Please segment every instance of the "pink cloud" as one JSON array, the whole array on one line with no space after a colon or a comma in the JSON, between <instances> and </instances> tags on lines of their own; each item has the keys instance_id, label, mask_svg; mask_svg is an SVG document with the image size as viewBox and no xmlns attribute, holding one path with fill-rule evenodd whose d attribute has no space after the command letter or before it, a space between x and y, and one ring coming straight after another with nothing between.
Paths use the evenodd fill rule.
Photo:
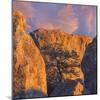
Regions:
<instances>
[{"instance_id":1,"label":"pink cloud","mask_svg":"<svg viewBox=\"0 0 100 100\"><path fill-rule=\"evenodd\" d=\"M27 22L28 22L29 18L30 19L32 24L34 24L37 12L35 8L33 7L31 2L24 2L20 1L22 2L14 1L13 2L13 9L15 9L22 12L24 16L25 17ZM30 30L34 29L33 28L33 26L27 23L27 29Z\"/></svg>"},{"instance_id":2,"label":"pink cloud","mask_svg":"<svg viewBox=\"0 0 100 100\"><path fill-rule=\"evenodd\" d=\"M73 6L71 5L67 5L63 7L64 8L60 10L58 14L58 15L60 18L61 19L60 22L61 27L67 31L67 32L72 33L73 33L78 29L79 25L78 19L75 15Z\"/></svg>"},{"instance_id":3,"label":"pink cloud","mask_svg":"<svg viewBox=\"0 0 100 100\"><path fill-rule=\"evenodd\" d=\"M59 29L59 26L52 22L44 21L46 22L40 23L39 20L36 24L37 29L38 28L51 29Z\"/></svg>"},{"instance_id":4,"label":"pink cloud","mask_svg":"<svg viewBox=\"0 0 100 100\"><path fill-rule=\"evenodd\" d=\"M19 2L13 1L13 8L22 12L26 18L34 18L36 13L36 11L32 6L31 2Z\"/></svg>"},{"instance_id":5,"label":"pink cloud","mask_svg":"<svg viewBox=\"0 0 100 100\"><path fill-rule=\"evenodd\" d=\"M35 5L31 3L33 2L23 2L13 1L13 8L22 12L26 18L28 26L27 25L28 30L35 30L37 28L55 29L59 29L59 30L67 32L72 34L73 33L77 32L78 29L80 31L78 32L83 32L83 34L85 29L86 31L84 32L88 32L84 34L91 33L93 33L93 37L95 33L96 35L96 10L91 6L79 6L79 9L81 10L76 9L78 8L74 6L76 5L62 5L64 6L56 11L56 14L53 15L50 11L50 14L48 9L43 11L41 10L40 10L41 7L42 9L42 6L39 8L39 6L37 6L39 9L37 9L33 6ZM52 10L54 9L52 8L51 8Z\"/></svg>"},{"instance_id":6,"label":"pink cloud","mask_svg":"<svg viewBox=\"0 0 100 100\"><path fill-rule=\"evenodd\" d=\"M44 21L41 21L42 18L39 18L38 13L40 12L38 11L33 7L31 2L15 2L14 0L13 4L13 8L22 12L26 18L26 20L29 19L31 19L31 23L35 24L35 27L39 28L42 27L40 28L53 29L59 29L63 31L68 31L66 32L72 33L78 29L78 21L77 17L76 17L74 12L73 10L73 6L71 5L67 5L63 7L59 12L58 10L58 15L56 15L60 18L58 19L52 19L52 18L48 16L47 18L46 16ZM28 25L28 29L32 29L33 27L32 25Z\"/></svg>"},{"instance_id":7,"label":"pink cloud","mask_svg":"<svg viewBox=\"0 0 100 100\"><path fill-rule=\"evenodd\" d=\"M93 9L93 7L86 6L82 6L84 7L81 7L83 11L85 17L86 25L88 29L88 31L91 32L89 33L94 32L96 21L96 13ZM95 32L95 34L96 34L96 33Z\"/></svg>"}]
</instances>

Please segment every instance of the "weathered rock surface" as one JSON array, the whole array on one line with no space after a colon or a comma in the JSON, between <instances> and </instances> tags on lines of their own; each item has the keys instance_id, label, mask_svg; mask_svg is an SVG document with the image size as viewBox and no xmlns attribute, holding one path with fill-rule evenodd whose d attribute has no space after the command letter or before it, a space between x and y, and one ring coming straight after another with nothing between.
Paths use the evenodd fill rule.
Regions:
<instances>
[{"instance_id":1,"label":"weathered rock surface","mask_svg":"<svg viewBox=\"0 0 100 100\"><path fill-rule=\"evenodd\" d=\"M48 95L51 96L65 96L78 95L82 95L84 90L84 85L83 80L84 82L83 72L82 72L80 67L70 67L65 70L67 71L60 73L63 74L63 81L55 82L55 85L54 83L50 83L51 79L50 81L48 80L48 89L49 87ZM48 79L49 79L50 76L48 76ZM53 74L52 77L54 76L55 77Z\"/></svg>"},{"instance_id":2,"label":"weathered rock surface","mask_svg":"<svg viewBox=\"0 0 100 100\"><path fill-rule=\"evenodd\" d=\"M45 61L46 65L47 78L48 90L48 95L51 96L71 95L79 95L83 93L84 89L83 83L84 79L84 77L83 73L81 69L81 62L85 52L85 50L88 45L88 44L92 42L92 38L88 36L75 35L62 32L61 32L58 30L51 30L39 29L31 33L31 35L36 44L40 50L43 57ZM65 91L61 89L62 87L63 84L64 86L63 86L66 90L73 90L71 91L67 92L63 92ZM73 83L68 85L66 84L66 80L68 84L70 80ZM73 84L74 82L75 84ZM65 83L66 85L64 85ZM73 87L73 89L71 88ZM74 88L73 86L74 85Z\"/></svg>"},{"instance_id":3,"label":"weathered rock surface","mask_svg":"<svg viewBox=\"0 0 100 100\"><path fill-rule=\"evenodd\" d=\"M85 82L85 90L86 88L85 94L96 94L97 92L97 37L95 37L92 43L88 45L88 46L86 50L85 54L82 61L82 66L81 64L82 68L83 72L84 72Z\"/></svg>"},{"instance_id":4,"label":"weathered rock surface","mask_svg":"<svg viewBox=\"0 0 100 100\"><path fill-rule=\"evenodd\" d=\"M39 49L38 49L30 35L25 31L26 26L26 22L22 13L17 11L14 11L13 14L13 39L14 43L13 44L14 52L13 59L14 57L13 70L13 89L15 98L20 98L27 97L25 98L36 97L42 97L47 95L47 85L46 76L45 63L40 53Z\"/></svg>"},{"instance_id":5,"label":"weathered rock surface","mask_svg":"<svg viewBox=\"0 0 100 100\"><path fill-rule=\"evenodd\" d=\"M92 42L92 38L88 36L84 36L71 34L63 32L61 32L58 30L49 30L43 29L39 29L37 30L32 33L31 34L35 41L35 42L37 45L41 50L45 50L46 52L46 49L49 53L50 49L49 51L50 48L53 49L51 48L55 49L56 52L56 48L57 50L58 48L60 53L60 50L65 50L66 52L67 59L66 60L67 65L71 65L69 66L75 65L73 66L77 65L76 66L81 64L82 59L86 48L88 44Z\"/></svg>"}]
</instances>

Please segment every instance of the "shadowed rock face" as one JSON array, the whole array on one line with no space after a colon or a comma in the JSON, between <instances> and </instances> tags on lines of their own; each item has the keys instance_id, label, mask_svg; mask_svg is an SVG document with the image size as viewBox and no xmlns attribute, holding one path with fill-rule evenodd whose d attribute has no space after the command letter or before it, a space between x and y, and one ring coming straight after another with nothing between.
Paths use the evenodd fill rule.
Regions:
<instances>
[{"instance_id":1,"label":"shadowed rock face","mask_svg":"<svg viewBox=\"0 0 100 100\"><path fill-rule=\"evenodd\" d=\"M47 97L45 96L47 95L43 94L44 93L39 90L30 89L26 91L22 91L18 93L15 95L13 96L15 97L17 97L12 100L16 99L14 100L19 99L27 99L32 98L43 97Z\"/></svg>"},{"instance_id":2,"label":"shadowed rock face","mask_svg":"<svg viewBox=\"0 0 100 100\"><path fill-rule=\"evenodd\" d=\"M85 81L85 87L86 89L85 94L96 94L97 92L97 37L95 37L92 43L88 45L88 46L86 50L85 54L82 61L82 69L84 73Z\"/></svg>"},{"instance_id":3,"label":"shadowed rock face","mask_svg":"<svg viewBox=\"0 0 100 100\"><path fill-rule=\"evenodd\" d=\"M48 90L48 94L50 97L52 93L54 96L59 96L61 95L60 93L62 92L62 95L75 95L79 95L83 93L84 89L83 83L84 79L84 77L83 73L81 69L81 62L84 55L85 50L88 45L88 44L92 42L92 38L91 38L88 36L74 35L62 32L61 32L58 30L51 30L39 29L31 33L31 35L36 44L40 50L43 57L45 61L46 65L47 78ZM73 90L69 92L71 93L65 92L63 90L58 87L62 85L62 84L66 84L66 80L68 84L69 81L72 81L72 83L75 83L74 86L70 84L70 86L68 85L69 87L66 87L67 85L64 85L66 90ZM55 94L54 95L53 93L57 93ZM73 89L70 88L74 87L73 88ZM61 85L56 85L59 84Z\"/></svg>"},{"instance_id":4,"label":"shadowed rock face","mask_svg":"<svg viewBox=\"0 0 100 100\"><path fill-rule=\"evenodd\" d=\"M46 76L45 64L43 59L41 55L39 50L35 44L33 40L29 34L25 32L26 26L27 26L23 14L17 11L14 11L13 14L13 28L14 26L13 33L13 37L14 45L13 43L14 52L13 59L14 57L13 70L13 87L14 95L17 95L23 92L27 93L30 89L31 91L32 89L33 97L37 96L38 97L46 96L47 94ZM35 96L34 92L38 91L36 95ZM18 96L19 98L21 97L19 96ZM28 96L29 98L31 97L29 96ZM39 91L39 95L38 93ZM41 92L41 96L40 94Z\"/></svg>"}]
</instances>

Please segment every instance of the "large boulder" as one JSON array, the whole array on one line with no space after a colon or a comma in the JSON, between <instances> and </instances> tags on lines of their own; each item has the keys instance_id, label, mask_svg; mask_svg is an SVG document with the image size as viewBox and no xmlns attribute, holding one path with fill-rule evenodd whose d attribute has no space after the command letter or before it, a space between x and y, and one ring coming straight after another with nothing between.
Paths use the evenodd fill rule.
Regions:
<instances>
[{"instance_id":1,"label":"large boulder","mask_svg":"<svg viewBox=\"0 0 100 100\"><path fill-rule=\"evenodd\" d=\"M38 97L42 97L47 96L47 91L46 76L45 63L43 59L39 50L35 44L32 38L25 30L27 25L24 17L22 13L15 10L14 12L13 10L13 53L14 51L13 57L14 61L13 62L13 87L14 97L17 98L25 98Z\"/></svg>"},{"instance_id":2,"label":"large boulder","mask_svg":"<svg viewBox=\"0 0 100 100\"><path fill-rule=\"evenodd\" d=\"M50 30L42 29L38 29L31 33L31 35L36 44L40 50L46 64L47 79L48 91L48 95L50 96L73 95L79 95L83 93L84 89L84 77L83 73L81 69L81 62L83 58L85 51L85 50L88 45L88 44L92 42L92 38L88 36L84 36L72 34L67 33L63 32L61 32L58 30ZM61 86L62 88L62 84L66 84L66 85L63 86L66 90L72 90L68 94L61 89L60 86ZM72 84L69 84L67 87L66 81L67 81L68 84L71 80L72 82ZM74 87L72 85L74 82ZM59 93L63 92L62 93L62 94ZM71 88L73 87L73 89Z\"/></svg>"}]
</instances>

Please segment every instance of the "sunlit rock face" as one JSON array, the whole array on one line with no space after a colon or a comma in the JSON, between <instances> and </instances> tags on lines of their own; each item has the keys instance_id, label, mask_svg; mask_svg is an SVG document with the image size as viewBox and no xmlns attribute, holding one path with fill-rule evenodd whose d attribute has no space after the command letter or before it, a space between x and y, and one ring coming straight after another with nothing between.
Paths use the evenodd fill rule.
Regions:
<instances>
[{"instance_id":1,"label":"sunlit rock face","mask_svg":"<svg viewBox=\"0 0 100 100\"><path fill-rule=\"evenodd\" d=\"M92 42L92 38L88 36L84 36L71 34L63 32L61 32L58 30L49 30L43 29L39 29L37 30L32 33L34 35L32 35L34 39L35 41L36 39L36 43L41 50L47 50L45 49L50 50L47 48L60 49L64 51L66 51L66 55L67 57L66 61L67 65L71 65L69 66L74 65L74 66L76 65L80 65L84 54L86 48L88 44Z\"/></svg>"},{"instance_id":2,"label":"sunlit rock face","mask_svg":"<svg viewBox=\"0 0 100 100\"><path fill-rule=\"evenodd\" d=\"M84 85L84 76L81 67L81 62L83 58L86 48L88 45L88 44L92 42L92 38L88 36L84 36L72 34L67 33L59 31L60 30L51 30L41 29L41 28L34 31L35 32L30 33L34 41L40 50L45 62L46 66L47 77L48 91L48 95L50 96L73 95L79 95L83 94L84 88L83 83ZM60 88L62 87L63 84L64 89ZM66 91L65 93L65 91L63 90L67 90ZM68 92L67 92L68 90L70 91ZM71 84L68 84L69 83Z\"/></svg>"},{"instance_id":3,"label":"sunlit rock face","mask_svg":"<svg viewBox=\"0 0 100 100\"><path fill-rule=\"evenodd\" d=\"M94 41L90 44L89 44L87 48L84 56L82 62L81 67L82 65L82 69L84 73L85 81L85 90L86 88L85 94L96 94L97 92L97 37L96 37L92 40Z\"/></svg>"},{"instance_id":4,"label":"sunlit rock face","mask_svg":"<svg viewBox=\"0 0 100 100\"><path fill-rule=\"evenodd\" d=\"M22 13L18 11L14 10L13 13L13 53L14 51L13 57L14 61L13 62L13 85L14 97L17 98L23 98L38 97L42 97L47 96L46 73L45 67L45 63L41 55L39 50L35 44L31 36L25 31L27 26L26 21Z\"/></svg>"}]
</instances>

